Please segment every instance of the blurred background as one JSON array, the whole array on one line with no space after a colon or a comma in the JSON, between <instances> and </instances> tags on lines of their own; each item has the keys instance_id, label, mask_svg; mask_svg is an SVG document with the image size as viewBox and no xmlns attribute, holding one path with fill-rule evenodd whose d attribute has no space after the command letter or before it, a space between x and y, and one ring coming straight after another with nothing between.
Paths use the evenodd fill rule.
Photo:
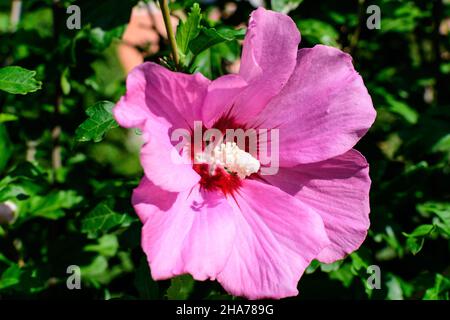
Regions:
<instances>
[{"instance_id":1,"label":"blurred background","mask_svg":"<svg viewBox=\"0 0 450 320\"><path fill-rule=\"evenodd\" d=\"M118 128L110 114L111 108L124 92L126 73L144 60L155 61L170 66L167 36L157 3L132 0L71 1L67 0L0 0L0 90L0 156L0 299L231 299L216 282L195 282L188 275L157 283L151 280L145 257L140 248L140 224L130 204L130 194L143 174L139 164L140 132ZM450 157L450 0L316 1L312 0L230 1L199 1L203 17L201 25L223 31L219 41L191 59L188 71L199 71L211 79L238 70L243 32L234 31L245 27L250 12L260 5L289 14L295 21L302 35L301 47L310 47L320 43L340 48L353 56L355 66L364 79L378 113L374 126L356 147L369 160L372 180L371 199L371 228L363 246L344 260L328 265L313 262L299 283L300 295L294 299L449 299L450 285ZM170 2L174 27L187 18L194 0ZM81 290L68 290L67 278L72 275L69 265L81 268ZM373 265L380 267L380 289L367 287L368 267ZM367 22L374 12L366 13L369 5L377 5L380 10L380 29L368 29ZM67 13L67 8L75 4L81 9L80 29L68 29L69 22L76 26L72 11ZM12 71L21 84L11 89L10 82ZM2 68L17 65L27 70Z\"/></svg>"}]
</instances>

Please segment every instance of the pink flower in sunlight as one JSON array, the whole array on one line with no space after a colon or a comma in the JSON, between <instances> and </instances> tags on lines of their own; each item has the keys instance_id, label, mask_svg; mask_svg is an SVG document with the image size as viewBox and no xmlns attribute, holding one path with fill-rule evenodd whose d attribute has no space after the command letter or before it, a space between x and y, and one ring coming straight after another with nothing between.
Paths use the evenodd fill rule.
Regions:
<instances>
[{"instance_id":1,"label":"pink flower in sunlight","mask_svg":"<svg viewBox=\"0 0 450 320\"><path fill-rule=\"evenodd\" d=\"M369 225L369 196L370 182L368 165L364 157L352 148L371 126L376 114L362 79L354 69L350 56L335 48L319 45L312 48L298 50L300 35L294 22L286 15L259 8L252 13L244 43L239 74L224 75L212 82L199 73L192 75L173 72L153 63L142 64L130 73L127 80L127 92L114 109L114 116L122 127L142 129L145 143L140 154L145 176L133 194L132 203L143 224L142 245L150 263L152 277L157 280L188 273L198 280L215 279L231 294L252 299L267 298L280 298L297 295L298 280L313 259L328 263L341 259L358 248L365 239ZM199 162L174 161L175 141L171 139L172 133L179 128L193 133L195 122L202 121L204 130L215 128L222 132L228 129L257 129L278 130L278 167L276 174L261 175L266 164L256 155L238 147L223 144L213 160L207 157ZM203 151L194 148L194 152L175 152L179 158L195 157Z\"/></svg>"}]
</instances>

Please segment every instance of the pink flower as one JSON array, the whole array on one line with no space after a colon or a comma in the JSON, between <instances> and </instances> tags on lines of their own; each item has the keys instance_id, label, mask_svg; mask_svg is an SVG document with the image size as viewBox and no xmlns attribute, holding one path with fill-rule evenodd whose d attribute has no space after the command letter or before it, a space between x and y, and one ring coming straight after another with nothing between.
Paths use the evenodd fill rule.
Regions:
<instances>
[{"instance_id":1,"label":"pink flower","mask_svg":"<svg viewBox=\"0 0 450 320\"><path fill-rule=\"evenodd\" d=\"M252 299L279 298L298 295L297 282L313 258L328 263L341 259L358 248L365 239L369 225L369 197L370 181L367 161L353 147L373 123L376 113L362 79L354 69L350 56L337 49L320 45L307 49L298 49L300 35L295 24L288 16L260 8L252 13L244 45L239 74L227 75L211 81L200 74L191 75L172 72L153 63L145 63L132 71L127 80L127 92L114 109L115 117L122 127L142 129L145 142L140 155L145 175L132 197L132 203L143 224L142 245L150 264L152 277L158 280L188 273L198 280L215 279L231 294ZM242 157L257 160L242 150L237 150L235 171L211 163L195 164L173 160L175 144L170 138L175 129L193 130L194 121L202 121L206 129L249 128L277 129L279 133L279 171L274 175L261 175L258 167L238 166ZM238 168L251 170L237 175ZM174 153L181 159L185 154Z\"/></svg>"}]
</instances>

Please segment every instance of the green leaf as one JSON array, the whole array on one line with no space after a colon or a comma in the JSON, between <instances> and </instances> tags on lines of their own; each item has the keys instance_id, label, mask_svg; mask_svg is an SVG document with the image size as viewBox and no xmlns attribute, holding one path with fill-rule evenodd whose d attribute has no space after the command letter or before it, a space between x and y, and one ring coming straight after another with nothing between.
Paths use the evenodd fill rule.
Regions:
<instances>
[{"instance_id":1,"label":"green leaf","mask_svg":"<svg viewBox=\"0 0 450 320\"><path fill-rule=\"evenodd\" d=\"M147 260L143 257L140 262L139 266L136 270L134 284L137 289L139 293L140 298L147 300L155 300L159 298L159 290L158 283L154 281L151 277L150 271Z\"/></svg>"},{"instance_id":2,"label":"green leaf","mask_svg":"<svg viewBox=\"0 0 450 320\"><path fill-rule=\"evenodd\" d=\"M96 50L102 51L108 48L111 44L114 39L120 39L124 33L126 25L121 25L110 30L106 31L100 28L94 28L90 31L89 36L89 40Z\"/></svg>"},{"instance_id":3,"label":"green leaf","mask_svg":"<svg viewBox=\"0 0 450 320\"><path fill-rule=\"evenodd\" d=\"M15 66L8 67L0 68L0 89L9 93L16 94L25 94L39 90L43 83L35 79L36 72L19 67Z\"/></svg>"},{"instance_id":4,"label":"green leaf","mask_svg":"<svg viewBox=\"0 0 450 320\"><path fill-rule=\"evenodd\" d=\"M3 264L11 265L13 264L4 254L0 253L0 262L5 263Z\"/></svg>"},{"instance_id":5,"label":"green leaf","mask_svg":"<svg viewBox=\"0 0 450 320\"><path fill-rule=\"evenodd\" d=\"M389 300L402 300L411 296L414 290L414 286L405 281L399 277L389 273L387 277L389 279L386 281L387 293L386 299Z\"/></svg>"},{"instance_id":6,"label":"green leaf","mask_svg":"<svg viewBox=\"0 0 450 320\"><path fill-rule=\"evenodd\" d=\"M426 215L430 213L437 216L433 221L433 222L437 228L448 236L450 236L450 203L446 202L434 202L430 201L422 204L417 205L417 209L421 214Z\"/></svg>"},{"instance_id":7,"label":"green leaf","mask_svg":"<svg viewBox=\"0 0 450 320\"><path fill-rule=\"evenodd\" d=\"M271 0L271 8L275 11L281 12L286 14L293 10L294 10L304 1L302 0Z\"/></svg>"},{"instance_id":8,"label":"green leaf","mask_svg":"<svg viewBox=\"0 0 450 320\"><path fill-rule=\"evenodd\" d=\"M102 255L106 257L111 257L115 256L119 247L119 243L118 242L117 237L118 236L109 234L110 235L105 235L98 240L98 244L92 244L85 246L84 250L90 252L97 252Z\"/></svg>"},{"instance_id":9,"label":"green leaf","mask_svg":"<svg viewBox=\"0 0 450 320\"><path fill-rule=\"evenodd\" d=\"M202 27L200 33L198 36L190 42L189 47L193 54L196 55L213 46L219 43L236 40L244 38L246 30L244 29L240 29L236 30L228 28L223 28L217 30L213 28L206 28Z\"/></svg>"},{"instance_id":10,"label":"green leaf","mask_svg":"<svg viewBox=\"0 0 450 320\"><path fill-rule=\"evenodd\" d=\"M352 273L352 268L351 264L344 264L339 267L339 269L331 271L329 274L330 279L337 280L341 282L344 287L348 288L352 283L355 276L353 272Z\"/></svg>"},{"instance_id":11,"label":"green leaf","mask_svg":"<svg viewBox=\"0 0 450 320\"><path fill-rule=\"evenodd\" d=\"M301 19L296 22L297 26L301 33L302 37L309 41L312 44L323 44L336 47L340 45L338 44L339 34L337 30L331 25L325 22L319 20L313 19Z\"/></svg>"},{"instance_id":12,"label":"green leaf","mask_svg":"<svg viewBox=\"0 0 450 320\"><path fill-rule=\"evenodd\" d=\"M12 144L9 138L8 131L7 133L6 126L0 123L0 173L4 170L12 154Z\"/></svg>"},{"instance_id":13,"label":"green leaf","mask_svg":"<svg viewBox=\"0 0 450 320\"><path fill-rule=\"evenodd\" d=\"M112 112L114 105L112 102L106 101L101 101L92 106L88 108L86 112L89 118L80 125L76 131L75 136L75 140L82 142L91 141L98 142L102 140L105 133L109 130L118 126L118 125L113 117Z\"/></svg>"},{"instance_id":14,"label":"green leaf","mask_svg":"<svg viewBox=\"0 0 450 320\"><path fill-rule=\"evenodd\" d=\"M200 23L202 16L200 7L198 3L195 3L192 7L190 12L186 21L181 21L177 29L176 35L176 39L178 51L181 59L189 53L189 45L192 40L197 37L200 31Z\"/></svg>"},{"instance_id":15,"label":"green leaf","mask_svg":"<svg viewBox=\"0 0 450 320\"><path fill-rule=\"evenodd\" d=\"M129 224L132 219L128 215L124 214L120 214L113 211L110 207L112 204L106 201L99 204L91 211L85 216L81 223L81 232L86 233L96 234L98 232L106 232L115 227Z\"/></svg>"},{"instance_id":16,"label":"green leaf","mask_svg":"<svg viewBox=\"0 0 450 320\"><path fill-rule=\"evenodd\" d=\"M321 263L317 260L313 260L305 271L306 274L311 274L315 272L321 265Z\"/></svg>"},{"instance_id":17,"label":"green leaf","mask_svg":"<svg viewBox=\"0 0 450 320\"><path fill-rule=\"evenodd\" d=\"M424 295L423 300L448 300L450 295L450 279L440 274L436 274L434 286L426 291Z\"/></svg>"},{"instance_id":18,"label":"green leaf","mask_svg":"<svg viewBox=\"0 0 450 320\"><path fill-rule=\"evenodd\" d=\"M441 138L433 145L432 150L434 152L450 152L450 134L446 134ZM1 114L0 116L1 118Z\"/></svg>"},{"instance_id":19,"label":"green leaf","mask_svg":"<svg viewBox=\"0 0 450 320\"><path fill-rule=\"evenodd\" d=\"M18 265L14 264L9 267L9 268L5 270L0 278L0 290L3 289L14 286L20 283L21 270Z\"/></svg>"},{"instance_id":20,"label":"green leaf","mask_svg":"<svg viewBox=\"0 0 450 320\"><path fill-rule=\"evenodd\" d=\"M60 83L61 89L64 95L68 95L70 93L71 89L70 81L69 80L69 70L67 67L62 74L61 76Z\"/></svg>"},{"instance_id":21,"label":"green leaf","mask_svg":"<svg viewBox=\"0 0 450 320\"><path fill-rule=\"evenodd\" d=\"M419 116L417 112L417 111L412 108L407 104L401 101L396 99L393 95L386 95L385 98L390 107L390 111L399 115L403 117L408 123L412 124L416 124L418 120Z\"/></svg>"},{"instance_id":22,"label":"green leaf","mask_svg":"<svg viewBox=\"0 0 450 320\"><path fill-rule=\"evenodd\" d=\"M104 256L100 255L99 254L92 262L92 263L86 266L81 266L81 271L82 279L90 282L95 285L98 285L99 282L101 282L108 268L108 261Z\"/></svg>"},{"instance_id":23,"label":"green leaf","mask_svg":"<svg viewBox=\"0 0 450 320\"><path fill-rule=\"evenodd\" d=\"M194 279L189 275L182 275L171 279L171 284L167 291L167 296L169 300L184 300L188 299L193 289L194 285Z\"/></svg>"},{"instance_id":24,"label":"green leaf","mask_svg":"<svg viewBox=\"0 0 450 320\"><path fill-rule=\"evenodd\" d=\"M402 233L407 237L423 237L428 235L434 230L435 226L433 225L428 224L424 224L417 227L413 232L409 234L407 233Z\"/></svg>"},{"instance_id":25,"label":"green leaf","mask_svg":"<svg viewBox=\"0 0 450 320\"><path fill-rule=\"evenodd\" d=\"M227 62L231 62L235 61L238 57L240 53L240 49L237 41L230 41L226 42L219 43L213 46L197 55L193 64L190 71L193 72L201 72L202 74L210 79L214 79L224 74L223 65Z\"/></svg>"},{"instance_id":26,"label":"green leaf","mask_svg":"<svg viewBox=\"0 0 450 320\"><path fill-rule=\"evenodd\" d=\"M64 191L54 191L44 196L34 196L27 200L26 202L28 217L40 217L52 220L55 220L65 215L64 209L69 209L82 201L82 197L78 195L75 191L72 190Z\"/></svg>"},{"instance_id":27,"label":"green leaf","mask_svg":"<svg viewBox=\"0 0 450 320\"><path fill-rule=\"evenodd\" d=\"M407 239L406 244L409 249L413 255L415 255L420 252L423 247L425 240L424 238L419 238L411 237Z\"/></svg>"},{"instance_id":28,"label":"green leaf","mask_svg":"<svg viewBox=\"0 0 450 320\"><path fill-rule=\"evenodd\" d=\"M321 263L320 268L322 272L327 272L327 273L338 270L340 267L343 261L340 260L329 264Z\"/></svg>"},{"instance_id":29,"label":"green leaf","mask_svg":"<svg viewBox=\"0 0 450 320\"><path fill-rule=\"evenodd\" d=\"M18 117L12 114L2 113L0 113L0 124L6 122L14 121L18 120Z\"/></svg>"}]
</instances>

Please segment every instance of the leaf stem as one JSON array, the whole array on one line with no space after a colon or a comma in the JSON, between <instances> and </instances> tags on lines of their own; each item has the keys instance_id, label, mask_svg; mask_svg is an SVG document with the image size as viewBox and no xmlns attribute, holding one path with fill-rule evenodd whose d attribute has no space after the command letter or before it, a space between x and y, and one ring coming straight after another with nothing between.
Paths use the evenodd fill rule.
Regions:
<instances>
[{"instance_id":1,"label":"leaf stem","mask_svg":"<svg viewBox=\"0 0 450 320\"><path fill-rule=\"evenodd\" d=\"M160 5L168 37L172 53L172 58L174 62L177 69L178 69L179 65L179 59L177 51L177 47L175 35L173 31L172 25L170 17L170 12L168 4L168 0L159 0Z\"/></svg>"}]
</instances>

